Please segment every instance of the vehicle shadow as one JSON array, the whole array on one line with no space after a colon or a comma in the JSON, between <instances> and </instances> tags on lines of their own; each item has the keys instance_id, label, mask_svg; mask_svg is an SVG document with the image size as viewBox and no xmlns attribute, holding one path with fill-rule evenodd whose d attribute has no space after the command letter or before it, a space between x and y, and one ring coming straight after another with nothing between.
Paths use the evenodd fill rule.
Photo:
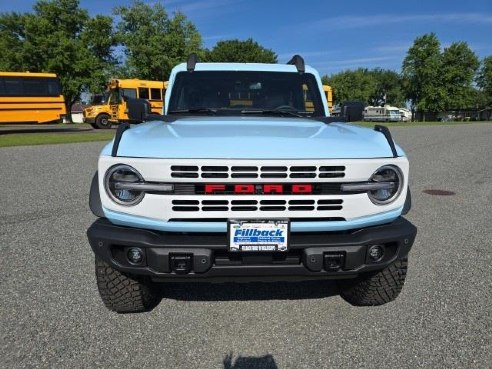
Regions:
<instances>
[{"instance_id":1,"label":"vehicle shadow","mask_svg":"<svg viewBox=\"0 0 492 369\"><path fill-rule=\"evenodd\" d=\"M193 282L167 283L161 287L161 293L163 298L173 299L183 301L237 301L260 300L294 300L303 299L324 298L338 295L339 291L336 283L332 281L322 280L318 281L286 282L259 282L237 283L228 282L224 283Z\"/></svg>"},{"instance_id":2,"label":"vehicle shadow","mask_svg":"<svg viewBox=\"0 0 492 369\"><path fill-rule=\"evenodd\" d=\"M223 361L224 369L278 369L278 368L272 355L268 354L264 356L258 357L245 357L239 356L233 360L233 353L226 355Z\"/></svg>"}]
</instances>

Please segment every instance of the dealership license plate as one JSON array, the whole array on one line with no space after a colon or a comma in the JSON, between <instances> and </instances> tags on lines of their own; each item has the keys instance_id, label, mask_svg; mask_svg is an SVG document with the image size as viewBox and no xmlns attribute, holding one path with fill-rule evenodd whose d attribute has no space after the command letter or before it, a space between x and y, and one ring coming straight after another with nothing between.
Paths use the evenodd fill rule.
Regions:
<instances>
[{"instance_id":1,"label":"dealership license plate","mask_svg":"<svg viewBox=\"0 0 492 369\"><path fill-rule=\"evenodd\" d=\"M289 222L286 220L269 220L267 221L230 221L229 226L229 237L230 251L259 252L264 252L287 251L288 247Z\"/></svg>"}]
</instances>

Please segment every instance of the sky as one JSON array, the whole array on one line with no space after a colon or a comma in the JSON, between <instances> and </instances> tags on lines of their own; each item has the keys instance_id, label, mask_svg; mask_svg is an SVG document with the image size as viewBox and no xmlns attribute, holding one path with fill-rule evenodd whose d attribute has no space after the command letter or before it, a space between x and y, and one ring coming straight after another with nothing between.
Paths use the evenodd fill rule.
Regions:
<instances>
[{"instance_id":1,"label":"sky","mask_svg":"<svg viewBox=\"0 0 492 369\"><path fill-rule=\"evenodd\" d=\"M410 0L341 0L336 2L327 0L161 0L162 4L170 14L181 10L202 34L204 46L211 48L220 40L252 38L263 46L277 53L279 62L287 62L295 53L303 56L307 64L313 66L323 75L360 67L367 68L382 68L400 71L403 58L417 36L434 31L445 48L455 41L466 41L481 59L492 54L492 0ZM92 14L110 14L115 6L131 4L132 0L80 0L81 6ZM33 0L0 0L0 12L28 12L32 10ZM158 1L144 1L152 5Z\"/></svg>"}]
</instances>

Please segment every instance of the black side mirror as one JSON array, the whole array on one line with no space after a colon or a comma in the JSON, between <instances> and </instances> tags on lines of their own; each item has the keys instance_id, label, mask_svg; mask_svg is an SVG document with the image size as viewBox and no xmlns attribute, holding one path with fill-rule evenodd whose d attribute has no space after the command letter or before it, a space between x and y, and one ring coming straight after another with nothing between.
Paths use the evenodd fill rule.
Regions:
<instances>
[{"instance_id":1,"label":"black side mirror","mask_svg":"<svg viewBox=\"0 0 492 369\"><path fill-rule=\"evenodd\" d=\"M145 121L151 113L151 105L146 99L126 98L126 103L128 114L128 118L131 123L139 123Z\"/></svg>"}]
</instances>

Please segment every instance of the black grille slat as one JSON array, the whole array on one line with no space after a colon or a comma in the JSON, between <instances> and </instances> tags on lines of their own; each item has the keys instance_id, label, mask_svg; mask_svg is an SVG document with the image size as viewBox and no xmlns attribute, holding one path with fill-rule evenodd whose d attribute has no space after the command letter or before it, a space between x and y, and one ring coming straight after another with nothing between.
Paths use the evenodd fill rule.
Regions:
<instances>
[{"instance_id":1,"label":"black grille slat","mask_svg":"<svg viewBox=\"0 0 492 369\"><path fill-rule=\"evenodd\" d=\"M173 200L172 203L174 205L199 205L199 201L197 200Z\"/></svg>"},{"instance_id":2,"label":"black grille slat","mask_svg":"<svg viewBox=\"0 0 492 369\"><path fill-rule=\"evenodd\" d=\"M316 173L291 173L290 176L290 178L314 178L316 177Z\"/></svg>"},{"instance_id":3,"label":"black grille slat","mask_svg":"<svg viewBox=\"0 0 492 369\"><path fill-rule=\"evenodd\" d=\"M228 205L228 200L203 200L202 203L202 205Z\"/></svg>"},{"instance_id":4,"label":"black grille slat","mask_svg":"<svg viewBox=\"0 0 492 369\"><path fill-rule=\"evenodd\" d=\"M289 205L313 205L315 202L315 200L289 200Z\"/></svg>"},{"instance_id":5,"label":"black grille slat","mask_svg":"<svg viewBox=\"0 0 492 369\"><path fill-rule=\"evenodd\" d=\"M286 209L286 207L284 206L261 206L260 209L260 211L285 211Z\"/></svg>"},{"instance_id":6,"label":"black grille slat","mask_svg":"<svg viewBox=\"0 0 492 369\"><path fill-rule=\"evenodd\" d=\"M231 203L231 205L255 205L259 202L255 200L232 200Z\"/></svg>"},{"instance_id":7,"label":"black grille slat","mask_svg":"<svg viewBox=\"0 0 492 369\"><path fill-rule=\"evenodd\" d=\"M261 171L264 172L285 172L287 171L287 167L285 166L263 166L262 168L261 166Z\"/></svg>"},{"instance_id":8,"label":"black grille slat","mask_svg":"<svg viewBox=\"0 0 492 369\"><path fill-rule=\"evenodd\" d=\"M342 204L343 202L343 200L339 199L322 199L318 200L318 202L319 205L332 204Z\"/></svg>"},{"instance_id":9,"label":"black grille slat","mask_svg":"<svg viewBox=\"0 0 492 369\"><path fill-rule=\"evenodd\" d=\"M202 209L202 211L227 211L230 209L226 206L203 206Z\"/></svg>"},{"instance_id":10,"label":"black grille slat","mask_svg":"<svg viewBox=\"0 0 492 369\"><path fill-rule=\"evenodd\" d=\"M254 166L232 166L231 169L232 172L256 172L258 171L258 167Z\"/></svg>"},{"instance_id":11,"label":"black grille slat","mask_svg":"<svg viewBox=\"0 0 492 369\"><path fill-rule=\"evenodd\" d=\"M182 212L190 212L199 211L199 207L197 206L173 206L172 209L173 211Z\"/></svg>"},{"instance_id":12,"label":"black grille slat","mask_svg":"<svg viewBox=\"0 0 492 369\"><path fill-rule=\"evenodd\" d=\"M316 170L316 166L292 166L291 168L290 166L290 171L293 172L315 172Z\"/></svg>"},{"instance_id":13,"label":"black grille slat","mask_svg":"<svg viewBox=\"0 0 492 369\"><path fill-rule=\"evenodd\" d=\"M263 173L259 176L262 178L287 178L287 174L285 173Z\"/></svg>"},{"instance_id":14,"label":"black grille slat","mask_svg":"<svg viewBox=\"0 0 492 369\"><path fill-rule=\"evenodd\" d=\"M231 210L234 211L256 211L259 209L255 206L232 206Z\"/></svg>"},{"instance_id":15,"label":"black grille slat","mask_svg":"<svg viewBox=\"0 0 492 369\"><path fill-rule=\"evenodd\" d=\"M228 167L226 166L202 166L201 169L202 172L228 172Z\"/></svg>"},{"instance_id":16,"label":"black grille slat","mask_svg":"<svg viewBox=\"0 0 492 369\"><path fill-rule=\"evenodd\" d=\"M203 178L228 178L228 173L223 173L209 172L207 173L202 173L201 176Z\"/></svg>"},{"instance_id":17,"label":"black grille slat","mask_svg":"<svg viewBox=\"0 0 492 369\"><path fill-rule=\"evenodd\" d=\"M346 170L345 166L321 166L320 168L319 166L319 171L322 172L341 172Z\"/></svg>"},{"instance_id":18,"label":"black grille slat","mask_svg":"<svg viewBox=\"0 0 492 369\"><path fill-rule=\"evenodd\" d=\"M311 211L315 209L315 207L313 206L289 206L288 210L291 211Z\"/></svg>"},{"instance_id":19,"label":"black grille slat","mask_svg":"<svg viewBox=\"0 0 492 369\"><path fill-rule=\"evenodd\" d=\"M171 175L171 177L176 178L199 178L198 173L188 172L172 172Z\"/></svg>"},{"instance_id":20,"label":"black grille slat","mask_svg":"<svg viewBox=\"0 0 492 369\"><path fill-rule=\"evenodd\" d=\"M258 178L258 174L256 173L232 173L231 176L231 178Z\"/></svg>"},{"instance_id":21,"label":"black grille slat","mask_svg":"<svg viewBox=\"0 0 492 369\"><path fill-rule=\"evenodd\" d=\"M198 166L171 166L171 171L182 172L193 172L193 171L197 172L198 170Z\"/></svg>"},{"instance_id":22,"label":"black grille slat","mask_svg":"<svg viewBox=\"0 0 492 369\"><path fill-rule=\"evenodd\" d=\"M332 172L328 172L326 173L321 173L319 174L319 178L341 178L345 177L345 173L341 172L336 172L330 173Z\"/></svg>"},{"instance_id":23,"label":"black grille slat","mask_svg":"<svg viewBox=\"0 0 492 369\"><path fill-rule=\"evenodd\" d=\"M261 200L260 203L262 205L285 205L286 203L286 201L284 200Z\"/></svg>"},{"instance_id":24,"label":"black grille slat","mask_svg":"<svg viewBox=\"0 0 492 369\"><path fill-rule=\"evenodd\" d=\"M341 210L342 208L342 206L332 206L324 205L323 206L319 206L318 205L317 210L323 211L330 210Z\"/></svg>"}]
</instances>

